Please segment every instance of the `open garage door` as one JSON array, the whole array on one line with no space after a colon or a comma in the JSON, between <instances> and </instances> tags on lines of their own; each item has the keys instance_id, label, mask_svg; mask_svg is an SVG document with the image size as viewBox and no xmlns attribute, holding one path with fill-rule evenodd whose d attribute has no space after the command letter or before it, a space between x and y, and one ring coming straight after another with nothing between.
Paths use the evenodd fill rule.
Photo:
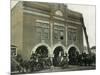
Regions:
<instances>
[{"instance_id":1,"label":"open garage door","mask_svg":"<svg viewBox=\"0 0 100 75\"><path fill-rule=\"evenodd\" d=\"M60 46L59 46L54 49L54 53L52 54L54 54L53 63L54 66L60 66L61 60L64 55L64 51L62 47Z\"/></svg>"},{"instance_id":2,"label":"open garage door","mask_svg":"<svg viewBox=\"0 0 100 75\"><path fill-rule=\"evenodd\" d=\"M49 68L50 60L49 62L48 53L48 48L46 46L42 45L38 47L35 51L36 52L32 54L31 59L31 63L32 71L37 70L37 71L40 70L44 69Z\"/></svg>"},{"instance_id":3,"label":"open garage door","mask_svg":"<svg viewBox=\"0 0 100 75\"><path fill-rule=\"evenodd\" d=\"M37 48L35 53L40 57L43 58L48 57L48 50L46 46L41 46Z\"/></svg>"},{"instance_id":4,"label":"open garage door","mask_svg":"<svg viewBox=\"0 0 100 75\"><path fill-rule=\"evenodd\" d=\"M69 64L74 65L78 63L78 57L79 53L76 49L75 47L71 47L68 52L69 57L68 55L69 59Z\"/></svg>"}]
</instances>

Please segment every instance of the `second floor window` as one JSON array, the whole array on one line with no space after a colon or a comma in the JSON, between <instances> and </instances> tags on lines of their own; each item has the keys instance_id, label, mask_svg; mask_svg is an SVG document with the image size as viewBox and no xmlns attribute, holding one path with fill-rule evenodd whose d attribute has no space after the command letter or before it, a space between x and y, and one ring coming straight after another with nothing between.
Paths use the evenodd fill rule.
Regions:
<instances>
[{"instance_id":1,"label":"second floor window","mask_svg":"<svg viewBox=\"0 0 100 75\"><path fill-rule=\"evenodd\" d=\"M38 39L44 40L49 39L49 32L50 28L49 30L49 24L44 23L46 24L42 23L36 23L36 32L37 34L36 35Z\"/></svg>"},{"instance_id":2,"label":"second floor window","mask_svg":"<svg viewBox=\"0 0 100 75\"><path fill-rule=\"evenodd\" d=\"M77 36L76 32L73 32L69 31L68 34L68 40L70 40L75 42L77 38Z\"/></svg>"}]
</instances>

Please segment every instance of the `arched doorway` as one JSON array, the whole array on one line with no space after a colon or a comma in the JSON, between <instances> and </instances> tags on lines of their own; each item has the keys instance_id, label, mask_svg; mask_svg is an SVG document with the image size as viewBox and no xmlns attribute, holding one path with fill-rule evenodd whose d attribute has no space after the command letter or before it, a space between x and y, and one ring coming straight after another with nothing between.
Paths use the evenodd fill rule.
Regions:
<instances>
[{"instance_id":1,"label":"arched doorway","mask_svg":"<svg viewBox=\"0 0 100 75\"><path fill-rule=\"evenodd\" d=\"M31 59L35 62L39 62L47 59L48 57L49 52L47 47L44 45L40 45L42 46L37 47L34 53L33 52L30 58Z\"/></svg>"},{"instance_id":2,"label":"arched doorway","mask_svg":"<svg viewBox=\"0 0 100 75\"><path fill-rule=\"evenodd\" d=\"M54 54L53 63L54 66L60 66L61 60L64 55L64 49L60 46L59 46L55 48L53 54Z\"/></svg>"},{"instance_id":3,"label":"arched doorway","mask_svg":"<svg viewBox=\"0 0 100 75\"><path fill-rule=\"evenodd\" d=\"M39 57L43 58L48 57L48 50L46 46L42 45L43 46L39 46L36 50L35 52Z\"/></svg>"},{"instance_id":4,"label":"arched doorway","mask_svg":"<svg viewBox=\"0 0 100 75\"><path fill-rule=\"evenodd\" d=\"M78 59L79 53L75 47L71 47L68 52L69 57L68 55L69 60L69 64L74 65L76 65L78 63Z\"/></svg>"},{"instance_id":5,"label":"arched doorway","mask_svg":"<svg viewBox=\"0 0 100 75\"><path fill-rule=\"evenodd\" d=\"M48 58L48 56L49 52L48 47L45 46L45 45L41 45L37 47L34 54L33 52L31 56L31 61L30 61L32 69L35 70L41 70L50 66L47 64L50 64L51 63Z\"/></svg>"}]
</instances>

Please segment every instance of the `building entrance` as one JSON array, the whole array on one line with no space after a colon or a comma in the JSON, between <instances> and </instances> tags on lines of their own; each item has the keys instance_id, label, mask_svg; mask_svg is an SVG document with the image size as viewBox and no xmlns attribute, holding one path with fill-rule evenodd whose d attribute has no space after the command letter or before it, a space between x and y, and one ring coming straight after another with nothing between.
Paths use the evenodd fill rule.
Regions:
<instances>
[{"instance_id":1,"label":"building entrance","mask_svg":"<svg viewBox=\"0 0 100 75\"><path fill-rule=\"evenodd\" d=\"M38 70L45 69L50 67L51 63L49 58L48 57L48 48L46 46L42 45L43 46L39 46L36 50L35 53L32 54L31 59L31 65L33 68L31 69Z\"/></svg>"},{"instance_id":2,"label":"building entrance","mask_svg":"<svg viewBox=\"0 0 100 75\"><path fill-rule=\"evenodd\" d=\"M48 50L46 46L41 46L37 48L35 53L39 56L37 57L39 57L43 58L48 57Z\"/></svg>"},{"instance_id":3,"label":"building entrance","mask_svg":"<svg viewBox=\"0 0 100 75\"><path fill-rule=\"evenodd\" d=\"M60 46L59 46L55 48L53 54L54 54L53 63L54 66L60 66L62 59L64 55L64 51L62 47Z\"/></svg>"},{"instance_id":4,"label":"building entrance","mask_svg":"<svg viewBox=\"0 0 100 75\"><path fill-rule=\"evenodd\" d=\"M69 64L74 65L78 63L78 57L79 53L76 49L75 47L71 47L68 52L69 56L68 55L69 60Z\"/></svg>"}]
</instances>

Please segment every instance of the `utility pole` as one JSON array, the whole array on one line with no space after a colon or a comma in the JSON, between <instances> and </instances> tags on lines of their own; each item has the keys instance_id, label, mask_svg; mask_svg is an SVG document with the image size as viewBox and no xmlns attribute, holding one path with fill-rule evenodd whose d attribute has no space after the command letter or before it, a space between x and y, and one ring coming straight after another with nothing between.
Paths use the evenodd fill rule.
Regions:
<instances>
[{"instance_id":1,"label":"utility pole","mask_svg":"<svg viewBox=\"0 0 100 75\"><path fill-rule=\"evenodd\" d=\"M87 45L88 53L91 54L90 45L89 44L88 37L86 29L84 22L83 16L81 19L82 26L85 36Z\"/></svg>"}]
</instances>

